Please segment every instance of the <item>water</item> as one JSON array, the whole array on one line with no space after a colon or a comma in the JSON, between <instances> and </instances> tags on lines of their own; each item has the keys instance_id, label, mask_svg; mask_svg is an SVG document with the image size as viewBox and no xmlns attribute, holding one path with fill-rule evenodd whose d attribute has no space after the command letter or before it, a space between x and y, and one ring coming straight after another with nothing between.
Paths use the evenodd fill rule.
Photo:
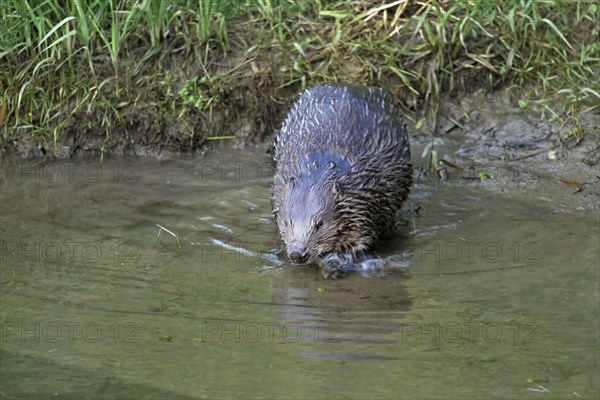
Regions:
<instances>
[{"instance_id":1,"label":"water","mask_svg":"<svg viewBox=\"0 0 600 400\"><path fill-rule=\"evenodd\" d=\"M597 398L600 389L598 374L599 299L598 294L599 224L597 211L565 210L564 199L551 184L500 188L468 179L439 182L426 178L414 186L398 237L383 243L374 255L391 267L365 277L358 272L341 279L324 279L315 268L284 266L274 254L281 244L270 214L269 190L270 168L264 147L210 153L202 158L165 161L125 159L41 163L4 159L1 177L1 392L7 398L422 398Z\"/></svg>"}]
</instances>

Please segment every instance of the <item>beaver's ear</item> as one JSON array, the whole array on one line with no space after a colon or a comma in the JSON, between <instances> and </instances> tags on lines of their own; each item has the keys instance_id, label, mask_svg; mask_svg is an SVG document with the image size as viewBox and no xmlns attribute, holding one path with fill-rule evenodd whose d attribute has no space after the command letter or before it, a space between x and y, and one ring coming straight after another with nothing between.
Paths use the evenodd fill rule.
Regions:
<instances>
[{"instance_id":1,"label":"beaver's ear","mask_svg":"<svg viewBox=\"0 0 600 400\"><path fill-rule=\"evenodd\" d=\"M338 197L342 197L344 196L344 192L343 188L341 184L337 179L336 181L334 181L333 189L333 193Z\"/></svg>"}]
</instances>

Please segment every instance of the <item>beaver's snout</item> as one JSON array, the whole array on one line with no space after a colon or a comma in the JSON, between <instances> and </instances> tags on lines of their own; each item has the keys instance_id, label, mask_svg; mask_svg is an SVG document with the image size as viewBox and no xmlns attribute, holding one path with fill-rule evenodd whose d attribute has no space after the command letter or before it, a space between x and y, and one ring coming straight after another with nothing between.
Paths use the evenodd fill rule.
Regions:
<instances>
[{"instance_id":1,"label":"beaver's snout","mask_svg":"<svg viewBox=\"0 0 600 400\"><path fill-rule=\"evenodd\" d=\"M299 244L293 243L288 246L288 255L293 262L300 263L304 263L308 260L309 256L307 248Z\"/></svg>"}]
</instances>

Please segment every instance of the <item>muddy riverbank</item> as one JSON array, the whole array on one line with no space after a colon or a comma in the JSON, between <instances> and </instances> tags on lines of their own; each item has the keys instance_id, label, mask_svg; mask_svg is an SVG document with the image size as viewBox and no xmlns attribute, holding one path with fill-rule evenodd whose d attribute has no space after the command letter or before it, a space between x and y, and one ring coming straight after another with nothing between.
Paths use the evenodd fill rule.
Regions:
<instances>
[{"instance_id":1,"label":"muddy riverbank","mask_svg":"<svg viewBox=\"0 0 600 400\"><path fill-rule=\"evenodd\" d=\"M515 100L498 93L486 96L479 95L467 96L460 101L447 101L444 105L434 136L449 146L438 145L438 158L453 162L451 164L438 161L438 175L443 179L454 180L460 177L501 194L505 188L521 188L522 193L539 191L541 187L553 192L552 196L563 205L556 210L594 209L598 211L600 204L600 175L598 165L600 158L600 113L591 112L575 116L566 123L553 122L542 118L539 110L522 109ZM429 161L429 153L423 161Z\"/></svg>"},{"instance_id":2,"label":"muddy riverbank","mask_svg":"<svg viewBox=\"0 0 600 400\"><path fill-rule=\"evenodd\" d=\"M573 116L565 122L552 121L533 105L524 109L520 107L516 98L500 91L489 94L479 92L444 98L435 126L426 122L418 127L413 121L407 120L409 134L413 141L434 150L437 158L436 166L432 164L431 151L425 151L418 157L421 176L427 179L450 180L460 179L484 186L501 193L504 186L516 185L526 190L533 190L540 185L557 186L556 195L562 194L565 209L587 208L599 209L600 176L598 170L600 155L600 113L592 111ZM104 155L117 156L146 156L162 160L189 154L196 155L201 164L204 153L219 149L252 147L261 143L269 143L285 114L288 104L295 99L296 93L289 89L279 94L280 98L275 103L273 95L264 95L263 101L253 100L268 105L255 107L261 109L252 120L248 120L247 111L242 110L241 120L232 123L223 116L217 118L227 129L223 132L231 135L230 139L210 140L201 146L193 137L189 137L187 145L182 144L181 124L156 129L155 136L148 135L150 121L156 117L150 110L146 115L131 116L131 132L123 128L122 132L129 141L117 140L100 152L104 138L82 133L61 135L54 151L42 148L35 142L24 137L19 140L4 142L4 153L12 158L43 156L47 159L80 158L99 158Z\"/></svg>"}]
</instances>

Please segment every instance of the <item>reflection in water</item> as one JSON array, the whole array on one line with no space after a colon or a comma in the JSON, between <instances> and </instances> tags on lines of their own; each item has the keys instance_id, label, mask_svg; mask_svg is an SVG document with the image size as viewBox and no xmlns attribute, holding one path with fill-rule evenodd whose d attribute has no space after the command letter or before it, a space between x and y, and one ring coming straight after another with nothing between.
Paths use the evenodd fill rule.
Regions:
<instances>
[{"instance_id":1,"label":"reflection in water","mask_svg":"<svg viewBox=\"0 0 600 400\"><path fill-rule=\"evenodd\" d=\"M398 331L404 312L409 309L411 303L404 283L409 274L402 271L379 278L366 279L358 274L352 274L343 279L333 280L324 280L317 269L309 267L287 267L276 275L274 287L273 302L276 306L278 317L285 321L296 321L308 324L323 325L330 331L335 332L335 340L339 342L362 343L376 343L382 340L379 335L389 334Z\"/></svg>"}]
</instances>

